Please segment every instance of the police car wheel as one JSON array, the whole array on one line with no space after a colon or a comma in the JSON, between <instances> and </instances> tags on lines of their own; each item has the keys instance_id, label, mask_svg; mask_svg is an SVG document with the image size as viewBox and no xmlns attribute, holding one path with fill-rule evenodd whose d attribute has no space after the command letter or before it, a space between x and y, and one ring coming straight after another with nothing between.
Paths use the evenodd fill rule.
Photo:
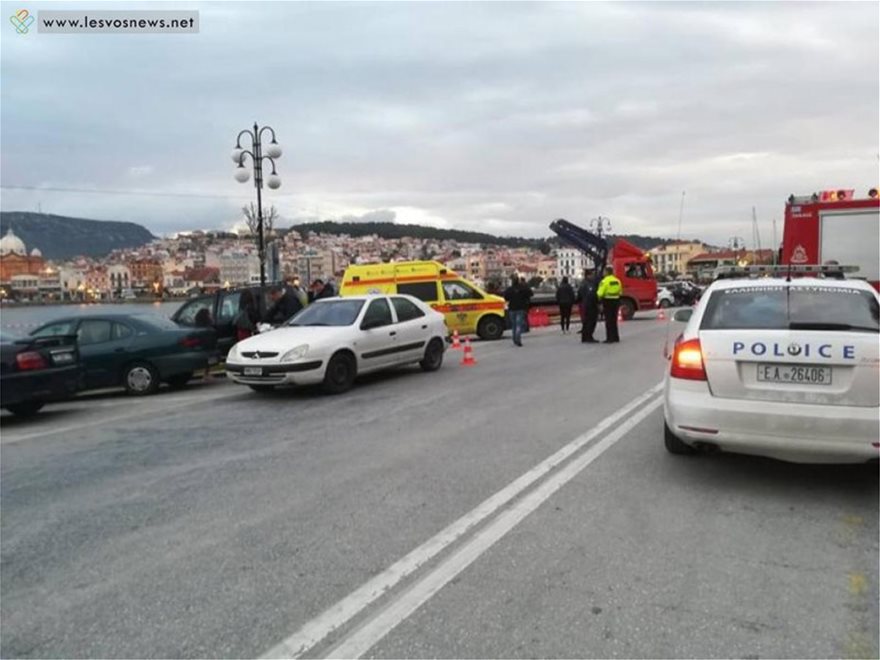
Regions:
<instances>
[{"instance_id":1,"label":"police car wheel","mask_svg":"<svg viewBox=\"0 0 880 660\"><path fill-rule=\"evenodd\" d=\"M424 357L419 364L424 371L429 372L438 370L442 365L444 353L444 347L442 341L436 338L431 340L426 348Z\"/></svg>"},{"instance_id":2,"label":"police car wheel","mask_svg":"<svg viewBox=\"0 0 880 660\"><path fill-rule=\"evenodd\" d=\"M354 382L356 375L356 365L352 355L345 353L338 353L332 357L327 366L323 384L323 388L326 393L333 394L340 394L350 389Z\"/></svg>"},{"instance_id":3,"label":"police car wheel","mask_svg":"<svg viewBox=\"0 0 880 660\"><path fill-rule=\"evenodd\" d=\"M672 433L672 432L668 426L664 421L664 443L667 451L673 454L682 455L691 455L697 453L697 450L684 442Z\"/></svg>"},{"instance_id":4,"label":"police car wheel","mask_svg":"<svg viewBox=\"0 0 880 660\"><path fill-rule=\"evenodd\" d=\"M484 340L497 340L502 337L504 329L504 321L500 317L494 316L486 316L478 323L477 333L480 338Z\"/></svg>"}]
</instances>

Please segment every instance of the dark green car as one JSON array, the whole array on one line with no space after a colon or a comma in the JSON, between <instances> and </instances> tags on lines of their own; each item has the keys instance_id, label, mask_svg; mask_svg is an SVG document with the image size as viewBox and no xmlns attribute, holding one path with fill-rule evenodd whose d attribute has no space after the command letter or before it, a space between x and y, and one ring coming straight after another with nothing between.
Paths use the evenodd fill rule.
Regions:
<instances>
[{"instance_id":1,"label":"dark green car","mask_svg":"<svg viewBox=\"0 0 880 660\"><path fill-rule=\"evenodd\" d=\"M163 381L173 387L182 387L193 377L194 372L205 369L215 360L215 332L210 329L183 328L168 319L152 314L109 314L58 319L42 326L30 334L35 337L62 335L76 335L84 376L84 390L123 386L130 394L141 395L154 393Z\"/></svg>"}]
</instances>

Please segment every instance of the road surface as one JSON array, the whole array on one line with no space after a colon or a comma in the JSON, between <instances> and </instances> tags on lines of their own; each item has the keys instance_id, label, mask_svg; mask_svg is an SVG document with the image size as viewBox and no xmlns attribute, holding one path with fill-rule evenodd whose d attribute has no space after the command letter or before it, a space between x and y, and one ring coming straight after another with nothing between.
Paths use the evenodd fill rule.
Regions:
<instances>
[{"instance_id":1,"label":"road surface","mask_svg":"<svg viewBox=\"0 0 880 660\"><path fill-rule=\"evenodd\" d=\"M2 657L638 657L878 657L878 489L877 466L802 466L736 455L674 457L663 450L660 397L666 324L649 316L623 324L621 345L584 345L554 329L529 333L521 350L505 341L475 344L477 367L463 368L452 351L439 373L425 374L416 368L367 378L346 396L326 397L315 391L284 391L264 397L222 379L140 400L112 394L53 406L32 421L2 417L1 650Z\"/></svg>"}]
</instances>

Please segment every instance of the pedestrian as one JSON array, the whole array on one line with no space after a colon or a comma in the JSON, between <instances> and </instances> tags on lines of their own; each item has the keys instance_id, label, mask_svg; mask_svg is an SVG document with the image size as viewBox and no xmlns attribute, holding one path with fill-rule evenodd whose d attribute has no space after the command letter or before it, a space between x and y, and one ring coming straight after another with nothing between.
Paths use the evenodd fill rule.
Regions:
<instances>
[{"instance_id":1,"label":"pedestrian","mask_svg":"<svg viewBox=\"0 0 880 660\"><path fill-rule=\"evenodd\" d=\"M556 301L559 306L560 314L560 321L562 332L566 333L570 332L570 324L573 305L576 297L575 292L569 281L567 276L564 276L556 292Z\"/></svg>"},{"instance_id":2,"label":"pedestrian","mask_svg":"<svg viewBox=\"0 0 880 660\"><path fill-rule=\"evenodd\" d=\"M522 347L522 335L528 310L533 293L524 280L514 275L511 280L511 286L504 292L504 297L507 302L513 337L513 342L517 347Z\"/></svg>"},{"instance_id":3,"label":"pedestrian","mask_svg":"<svg viewBox=\"0 0 880 660\"><path fill-rule=\"evenodd\" d=\"M605 276L599 284L597 292L597 298L601 301L605 319L606 337L603 343L617 343L620 341L617 323L617 317L622 287L620 280L614 275L613 267L606 267L605 272Z\"/></svg>"},{"instance_id":4,"label":"pedestrian","mask_svg":"<svg viewBox=\"0 0 880 660\"><path fill-rule=\"evenodd\" d=\"M250 289L246 289L240 293L238 311L233 320L233 324L236 335L236 341L240 341L254 335L256 332L259 321L259 314L253 294Z\"/></svg>"},{"instance_id":5,"label":"pedestrian","mask_svg":"<svg viewBox=\"0 0 880 660\"><path fill-rule=\"evenodd\" d=\"M599 302L596 294L597 290L597 284L595 276L595 271L591 269L584 270L584 279L578 291L576 299L579 304L579 309L582 322L581 337L581 343L597 343L593 335L596 327L599 314Z\"/></svg>"},{"instance_id":6,"label":"pedestrian","mask_svg":"<svg viewBox=\"0 0 880 660\"><path fill-rule=\"evenodd\" d=\"M324 283L321 279L317 279L313 284L313 300L318 300L335 296L335 291L330 283Z\"/></svg>"},{"instance_id":7,"label":"pedestrian","mask_svg":"<svg viewBox=\"0 0 880 660\"><path fill-rule=\"evenodd\" d=\"M294 278L290 287L290 289L295 296L299 301L302 308L306 307L310 302L308 297L307 292L302 289L301 284L299 278Z\"/></svg>"},{"instance_id":8,"label":"pedestrian","mask_svg":"<svg viewBox=\"0 0 880 660\"><path fill-rule=\"evenodd\" d=\"M270 288L270 298L274 303L267 312L266 321L273 325L281 325L301 310L305 306L293 290L282 285L275 285Z\"/></svg>"}]
</instances>

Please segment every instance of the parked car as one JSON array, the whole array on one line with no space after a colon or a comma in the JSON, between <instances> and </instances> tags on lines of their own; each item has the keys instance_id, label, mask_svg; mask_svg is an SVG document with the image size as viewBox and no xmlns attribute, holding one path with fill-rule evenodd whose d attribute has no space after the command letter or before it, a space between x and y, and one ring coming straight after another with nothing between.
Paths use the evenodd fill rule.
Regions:
<instances>
[{"instance_id":1,"label":"parked car","mask_svg":"<svg viewBox=\"0 0 880 660\"><path fill-rule=\"evenodd\" d=\"M244 340L234 345L227 357L226 372L233 381L250 386L254 391L263 392L282 384L322 384L327 393L340 393L350 389L358 375L406 364L418 364L426 371L434 371L442 367L447 331L444 316L413 296L403 295L369 295L318 300L300 312L282 327Z\"/></svg>"},{"instance_id":2,"label":"parked car","mask_svg":"<svg viewBox=\"0 0 880 660\"><path fill-rule=\"evenodd\" d=\"M268 291L271 285L267 285L264 290L259 286L245 287L219 291L194 298L186 302L170 318L180 326L195 328L200 327L210 327L216 332L216 351L220 358L224 357L236 340L236 335L233 321L238 311L241 293L246 289L250 289L257 304L260 317L265 318L266 312L272 305L268 297Z\"/></svg>"},{"instance_id":3,"label":"parked car","mask_svg":"<svg viewBox=\"0 0 880 660\"><path fill-rule=\"evenodd\" d=\"M35 338L20 338L2 334L0 338L0 405L17 416L29 416L37 413L47 402L63 400L71 397L80 389L82 373L75 336L70 335Z\"/></svg>"},{"instance_id":4,"label":"parked car","mask_svg":"<svg viewBox=\"0 0 880 660\"><path fill-rule=\"evenodd\" d=\"M657 298L657 306L663 308L667 308L675 305L676 303L675 297L671 291L666 286L658 287Z\"/></svg>"},{"instance_id":5,"label":"parked car","mask_svg":"<svg viewBox=\"0 0 880 660\"><path fill-rule=\"evenodd\" d=\"M206 369L215 359L215 335L212 329L182 328L167 318L146 314L112 314L63 318L44 325L32 332L31 336L36 338L60 335L75 335L84 372L84 389L93 389L122 386L131 394L141 395L154 393L163 381L173 387L182 387L191 379L196 371Z\"/></svg>"}]
</instances>

